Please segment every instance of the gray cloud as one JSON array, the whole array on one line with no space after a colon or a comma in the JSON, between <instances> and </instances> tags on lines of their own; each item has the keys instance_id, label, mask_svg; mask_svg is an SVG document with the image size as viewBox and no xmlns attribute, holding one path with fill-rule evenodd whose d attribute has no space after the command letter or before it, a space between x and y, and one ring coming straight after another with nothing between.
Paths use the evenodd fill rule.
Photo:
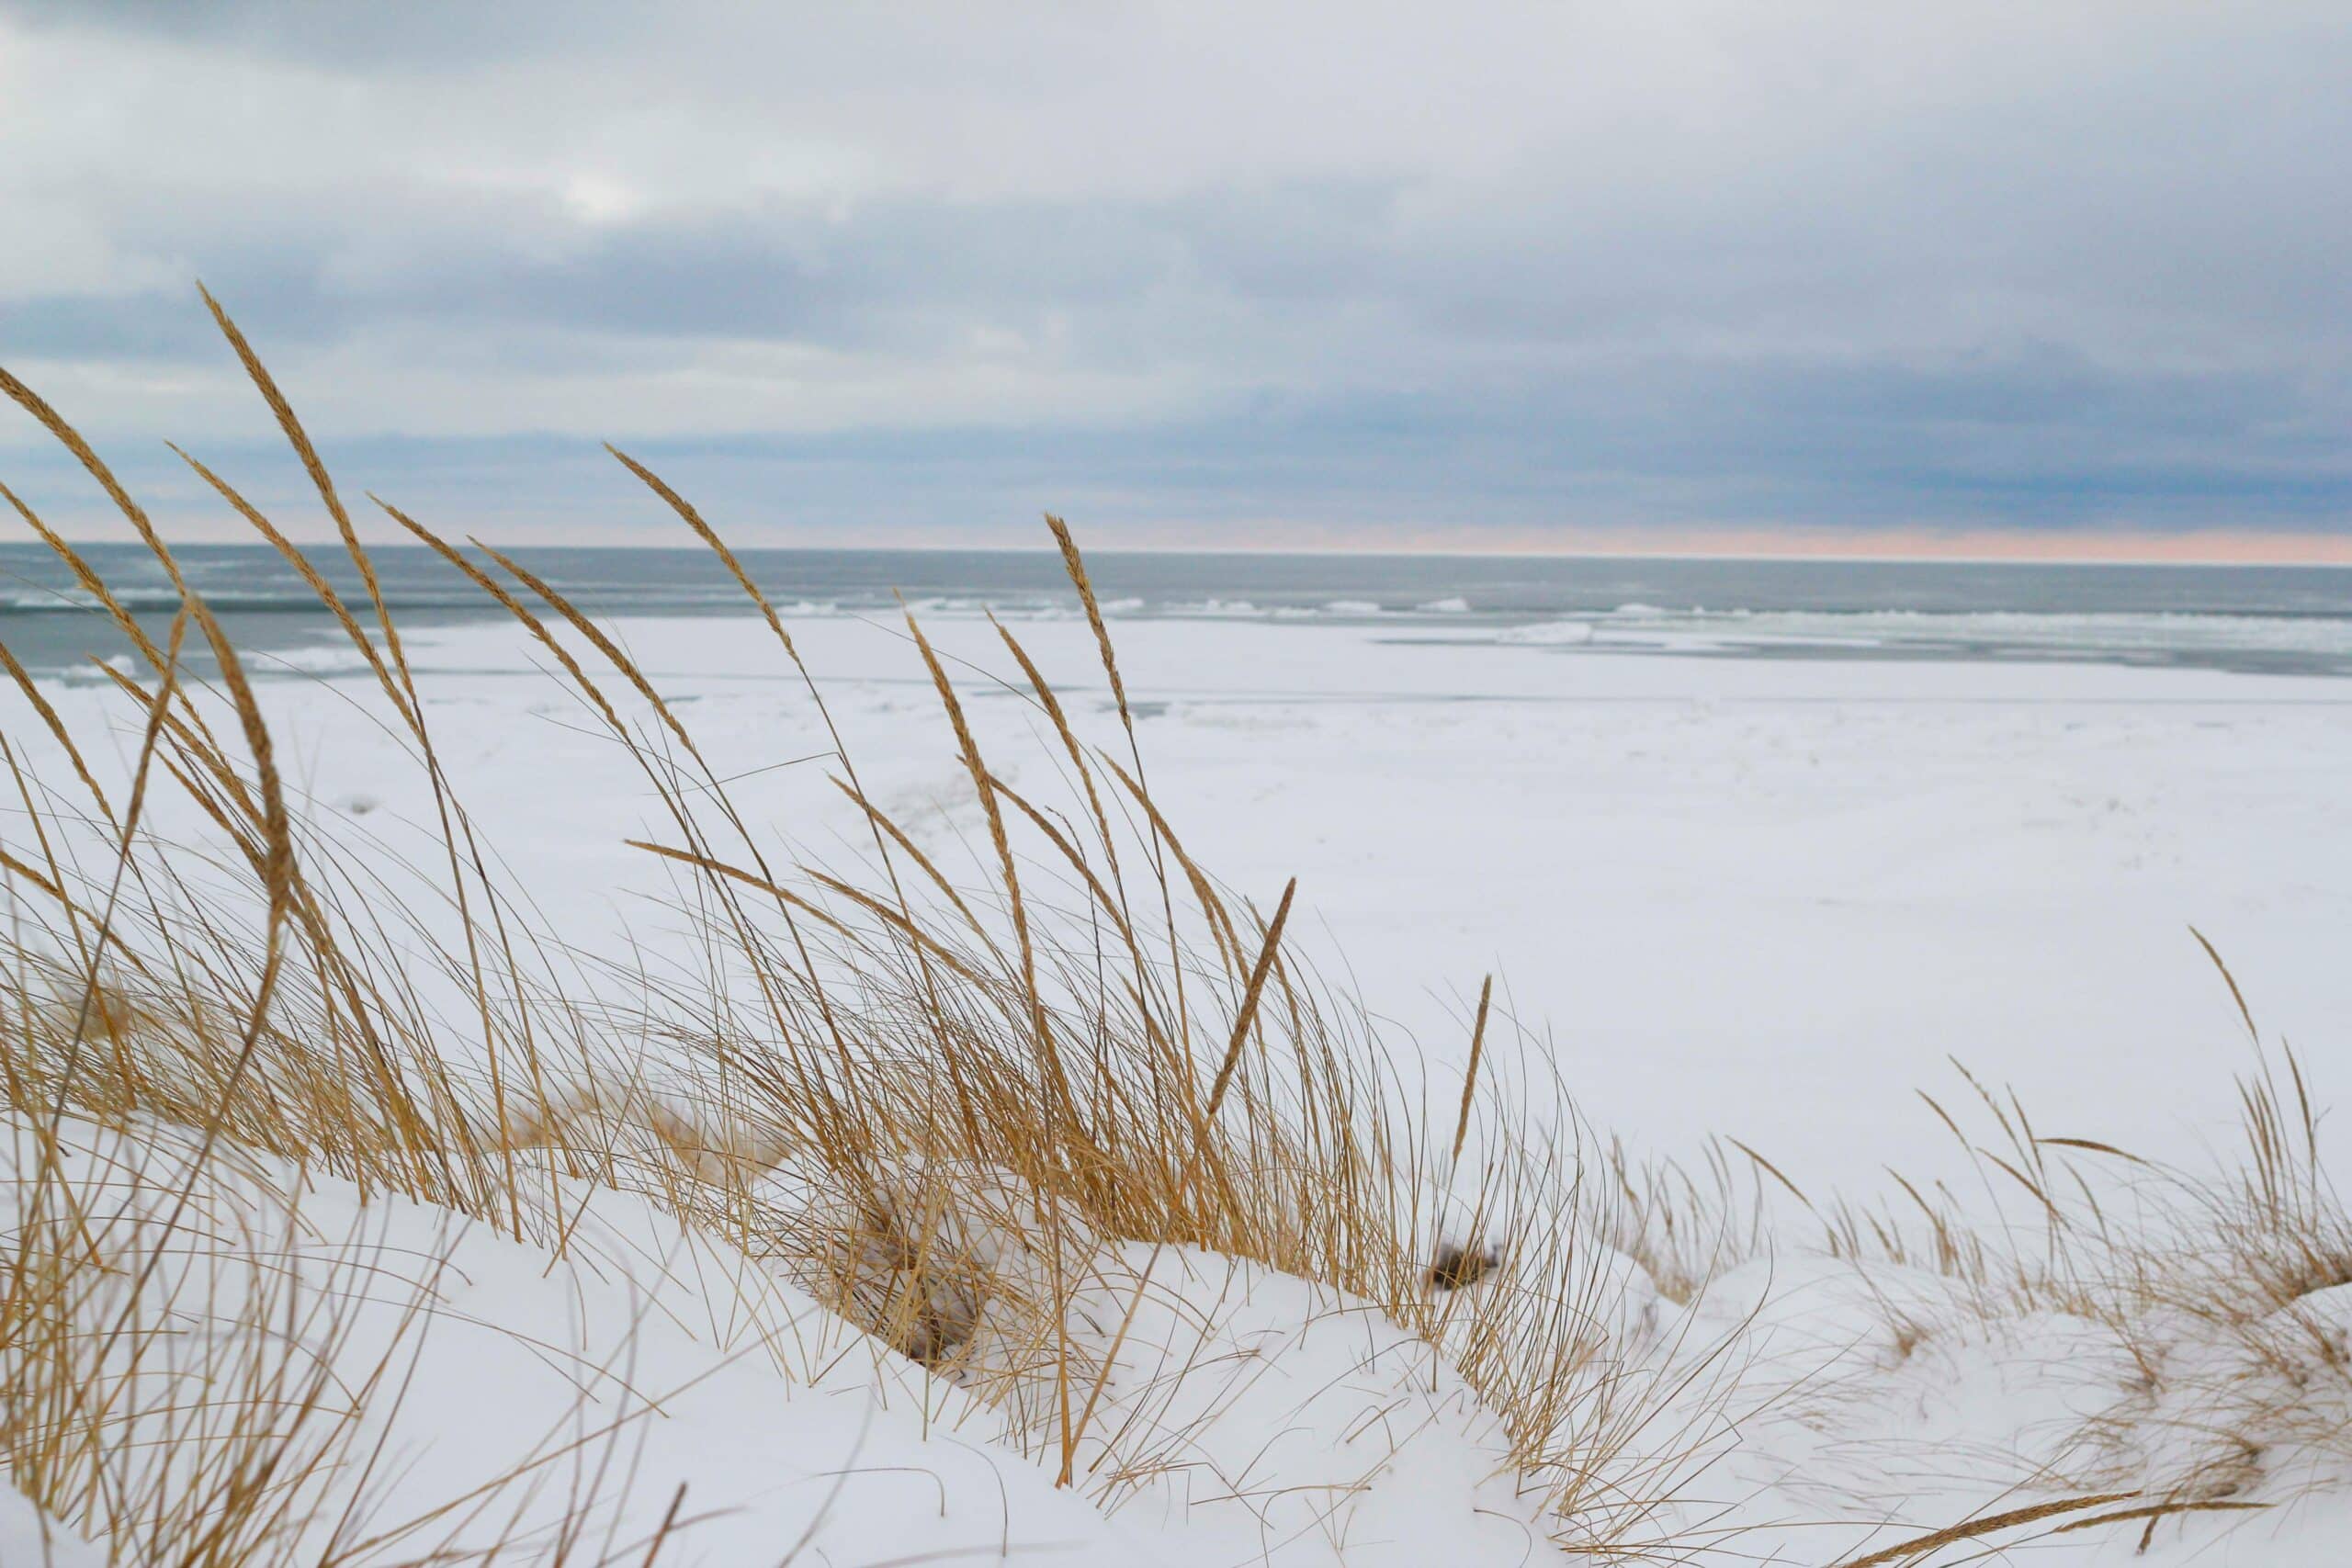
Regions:
<instances>
[{"instance_id":1,"label":"gray cloud","mask_svg":"<svg viewBox=\"0 0 2352 1568\"><path fill-rule=\"evenodd\" d=\"M322 6L301 0L220 0L192 6L175 0L16 0L8 9L16 18L35 28L96 30L226 49L267 58L334 65L365 62L371 65L454 65L560 51L569 41L610 22L619 7L598 0L572 0L561 8L572 26L553 26L548 11L530 6L481 5L464 0L406 0L396 7Z\"/></svg>"},{"instance_id":2,"label":"gray cloud","mask_svg":"<svg viewBox=\"0 0 2352 1568\"><path fill-rule=\"evenodd\" d=\"M2335 6L1990 8L1931 18L1852 6L1588 10L1469 5L1435 26L1422 11L1087 13L668 8L538 6L379 7L0 6L0 230L38 238L0 257L0 354L102 439L184 434L279 472L189 284L200 274L240 316L330 446L435 500L478 506L511 529L632 526L588 438L611 436L675 457L759 528L1004 536L1053 503L1142 537L1448 536L1596 525L2352 529L2352 26ZM0 427L0 463L49 505L87 515L70 473L17 423ZM127 466L201 518L167 462Z\"/></svg>"}]
</instances>

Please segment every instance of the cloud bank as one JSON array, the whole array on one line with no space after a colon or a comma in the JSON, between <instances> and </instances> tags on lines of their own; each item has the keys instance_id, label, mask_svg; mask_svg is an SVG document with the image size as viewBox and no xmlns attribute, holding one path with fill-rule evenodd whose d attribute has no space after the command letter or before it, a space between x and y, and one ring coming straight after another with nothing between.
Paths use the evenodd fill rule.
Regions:
<instances>
[{"instance_id":1,"label":"cloud bank","mask_svg":"<svg viewBox=\"0 0 2352 1568\"><path fill-rule=\"evenodd\" d=\"M1725 538L1862 541L2030 533L2100 548L2154 535L2343 548L2352 515L2352 14L2340 5L1575 5L813 7L563 5L74 4L0 6L0 355L124 463L179 527L224 525L153 438L190 440L299 509L299 486L193 293L198 276L237 313L349 479L510 538L668 538L594 444L609 438L658 461L749 542L1026 542L1040 507L1066 509L1107 544L1624 547ZM100 525L88 489L15 417L0 424L0 477L64 519Z\"/></svg>"}]
</instances>

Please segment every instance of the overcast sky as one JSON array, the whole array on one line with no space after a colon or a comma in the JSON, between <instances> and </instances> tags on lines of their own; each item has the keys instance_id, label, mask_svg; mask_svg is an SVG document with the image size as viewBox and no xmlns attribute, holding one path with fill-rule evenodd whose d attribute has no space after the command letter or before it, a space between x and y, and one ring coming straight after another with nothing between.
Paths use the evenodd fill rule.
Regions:
<instances>
[{"instance_id":1,"label":"overcast sky","mask_svg":"<svg viewBox=\"0 0 2352 1568\"><path fill-rule=\"evenodd\" d=\"M269 358L346 483L511 539L673 540L596 441L637 447L748 542L1030 542L1039 509L1064 509L1098 543L1665 547L1744 541L1863 548L2030 535L2046 548L2352 551L2352 4L1555 4L802 6L530 1L379 5L0 3L0 358L85 428L184 535L222 528L160 444L168 435L250 480L303 530L318 523L194 292L201 276ZM0 477L80 532L107 531L92 495L15 411L0 411Z\"/></svg>"}]
</instances>

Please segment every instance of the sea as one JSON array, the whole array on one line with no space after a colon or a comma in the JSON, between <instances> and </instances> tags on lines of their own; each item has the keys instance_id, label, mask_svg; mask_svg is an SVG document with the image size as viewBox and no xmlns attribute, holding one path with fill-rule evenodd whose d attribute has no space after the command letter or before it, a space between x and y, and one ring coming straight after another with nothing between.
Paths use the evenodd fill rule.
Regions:
<instances>
[{"instance_id":1,"label":"sea","mask_svg":"<svg viewBox=\"0 0 2352 1568\"><path fill-rule=\"evenodd\" d=\"M1691 658L2034 660L2168 666L2325 678L2352 677L2352 568L1466 555L1100 552L1086 557L1097 595L1110 616L1348 623L1398 639L1494 637L1566 656L1601 652ZM1081 613L1058 556L1049 551L773 548L741 550L739 558L786 618L896 615L901 605L929 616L1059 617ZM585 613L601 617L739 615L757 611L713 556L695 548L525 547L512 557ZM0 544L0 638L28 670L56 673L125 652L121 633L67 564L37 542ZM175 553L182 572L243 648L276 652L337 638L334 625L295 570L267 545L184 546ZM430 626L503 615L456 569L421 546L376 548L371 558L384 603L403 626ZM139 545L92 544L80 551L119 602L160 637L179 599L161 563ZM318 569L366 617L367 602L356 567L337 547L312 548Z\"/></svg>"}]
</instances>

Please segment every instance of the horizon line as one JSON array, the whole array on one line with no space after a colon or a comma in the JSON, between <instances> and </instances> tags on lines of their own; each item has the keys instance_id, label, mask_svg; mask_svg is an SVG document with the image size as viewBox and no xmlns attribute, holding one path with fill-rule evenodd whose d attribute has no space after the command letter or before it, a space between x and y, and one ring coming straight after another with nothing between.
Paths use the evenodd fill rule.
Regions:
<instances>
[{"instance_id":1,"label":"horizon line","mask_svg":"<svg viewBox=\"0 0 2352 1568\"><path fill-rule=\"evenodd\" d=\"M1254 555L1824 562L1827 563L2323 568L2352 568L2352 533L2250 532L2219 529L2119 533L1904 527L1883 530L1703 528L1628 536L1632 530L1611 529L1531 536L1527 530L1480 530L1465 540L1388 533L1353 541L1310 525L1293 537L1279 537L1297 524L1268 526L1274 538L1236 540L1222 531L1200 541L1170 538L1165 525L1135 530L1075 528L1083 547L1096 555ZM888 540L838 536L829 528L786 541L756 538L762 529L738 526L729 543L741 549L1052 554L1056 547L991 538L968 540L918 527ZM569 539L532 538L533 530L481 529L482 535L513 548L697 549L694 542L650 536L635 525L609 531L576 529ZM169 542L181 546L268 545L248 532L220 532L205 527ZM74 546L140 546L139 539L60 531ZM303 547L341 546L337 533L302 529L288 536ZM422 547L401 538L371 544L369 548ZM1089 531L1102 542L1086 545Z\"/></svg>"}]
</instances>

